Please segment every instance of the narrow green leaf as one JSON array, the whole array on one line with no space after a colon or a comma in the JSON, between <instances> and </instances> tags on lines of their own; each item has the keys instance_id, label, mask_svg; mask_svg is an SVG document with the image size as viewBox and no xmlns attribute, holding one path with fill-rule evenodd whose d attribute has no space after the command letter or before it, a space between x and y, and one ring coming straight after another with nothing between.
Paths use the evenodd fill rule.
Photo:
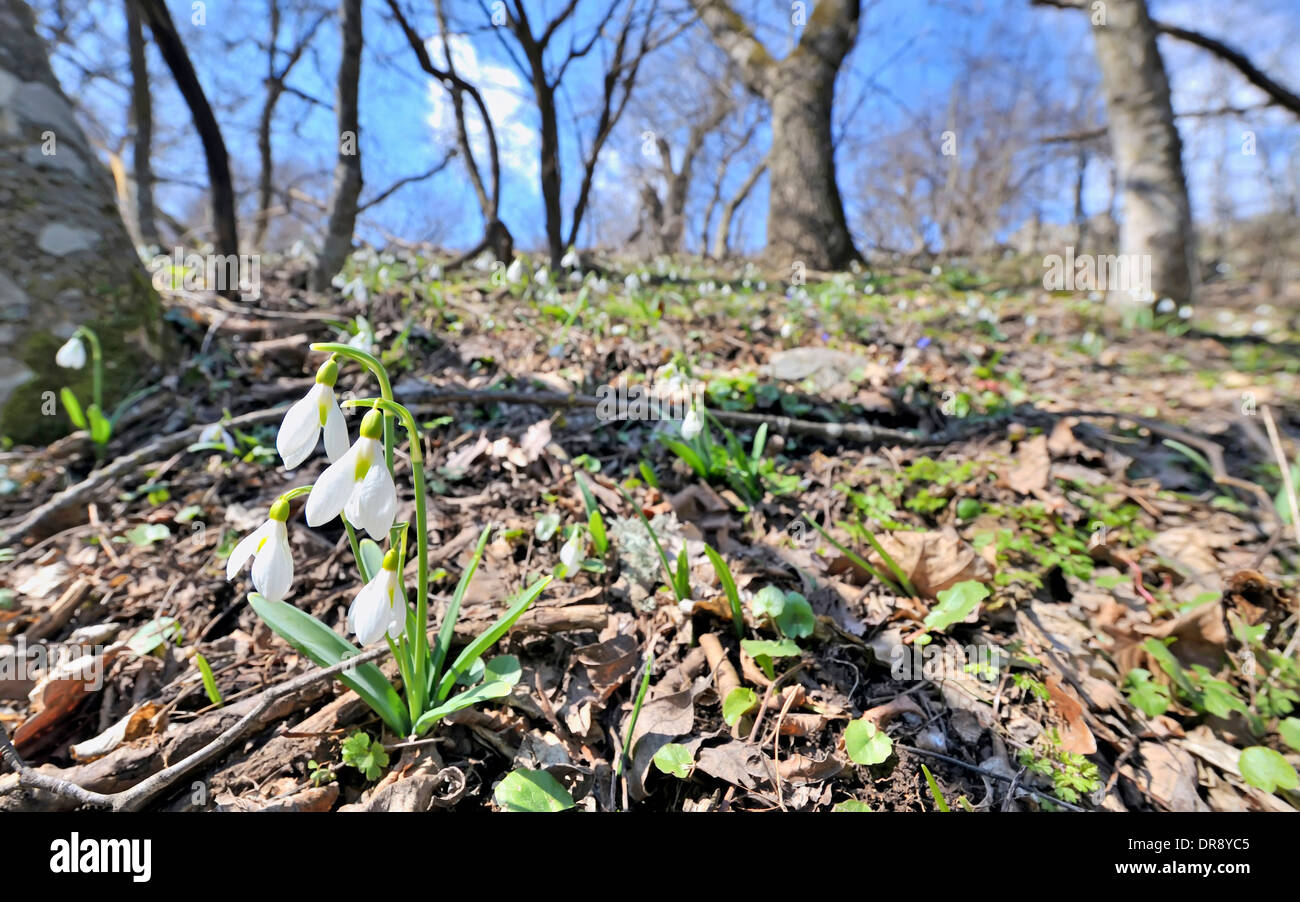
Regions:
<instances>
[{"instance_id":1,"label":"narrow green leaf","mask_svg":"<svg viewBox=\"0 0 1300 902\"><path fill-rule=\"evenodd\" d=\"M734 628L738 638L743 638L744 632L744 623L743 610L735 581L726 562L716 550L706 544L705 551L722 585L731 609Z\"/></svg>"},{"instance_id":2,"label":"narrow green leaf","mask_svg":"<svg viewBox=\"0 0 1300 902\"><path fill-rule=\"evenodd\" d=\"M101 445L106 444L111 437L112 429L111 423L107 420L97 405L91 404L86 411L87 420L89 424L92 441Z\"/></svg>"},{"instance_id":3,"label":"narrow green leaf","mask_svg":"<svg viewBox=\"0 0 1300 902\"><path fill-rule=\"evenodd\" d=\"M481 533L473 557L459 581L439 628L429 667L429 687L433 687L441 675L441 669L447 657L454 634L454 629L464 597L483 555L490 534L491 526L487 525Z\"/></svg>"},{"instance_id":4,"label":"narrow green leaf","mask_svg":"<svg viewBox=\"0 0 1300 902\"><path fill-rule=\"evenodd\" d=\"M459 674L466 670L492 645L505 633L536 599L552 580L553 576L549 575L540 579L522 593L507 611L490 627L463 649L438 685L437 700L441 702L446 699Z\"/></svg>"},{"instance_id":5,"label":"narrow green leaf","mask_svg":"<svg viewBox=\"0 0 1300 902\"><path fill-rule=\"evenodd\" d=\"M360 653L358 648L311 615L283 601L271 601L256 593L249 595L250 605L272 630L317 664L324 667L334 666ZM365 663L339 674L340 681L358 693L398 736L407 736L410 726L407 711L395 689L375 664Z\"/></svg>"},{"instance_id":6,"label":"narrow green leaf","mask_svg":"<svg viewBox=\"0 0 1300 902\"><path fill-rule=\"evenodd\" d=\"M213 672L209 663L202 654L195 653L196 664L200 672L206 695L213 704L219 706L223 705L223 697L218 688Z\"/></svg>"},{"instance_id":7,"label":"narrow green leaf","mask_svg":"<svg viewBox=\"0 0 1300 902\"><path fill-rule=\"evenodd\" d=\"M80 404L69 388L65 387L60 390L60 398L69 418L75 427L79 429L86 429L88 424Z\"/></svg>"},{"instance_id":8,"label":"narrow green leaf","mask_svg":"<svg viewBox=\"0 0 1300 902\"><path fill-rule=\"evenodd\" d=\"M950 808L940 789L934 777L926 765L922 764L921 768L928 785L930 791L940 812L949 812Z\"/></svg>"}]
</instances>

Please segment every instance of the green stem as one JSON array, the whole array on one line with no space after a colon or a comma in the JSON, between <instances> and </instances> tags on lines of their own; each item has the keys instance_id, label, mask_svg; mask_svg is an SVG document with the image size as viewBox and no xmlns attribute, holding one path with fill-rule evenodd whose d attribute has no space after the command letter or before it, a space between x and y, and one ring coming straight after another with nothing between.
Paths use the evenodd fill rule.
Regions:
<instances>
[{"instance_id":1,"label":"green stem","mask_svg":"<svg viewBox=\"0 0 1300 902\"><path fill-rule=\"evenodd\" d=\"M92 357L92 368L93 402L103 414L102 378L103 362L101 345L95 332L86 326L80 326L77 332L85 337L91 345Z\"/></svg>"},{"instance_id":2,"label":"green stem","mask_svg":"<svg viewBox=\"0 0 1300 902\"><path fill-rule=\"evenodd\" d=\"M411 638L414 645L412 659L412 682L408 692L418 697L420 710L423 714L427 690L426 670L429 658L429 647L427 633L428 611L428 581L429 577L426 484L423 462L422 437L413 416L407 408L389 399L361 399L345 401L345 407L374 406L400 419L408 434L415 496L415 511L418 567L417 580L416 635Z\"/></svg>"},{"instance_id":3,"label":"green stem","mask_svg":"<svg viewBox=\"0 0 1300 902\"><path fill-rule=\"evenodd\" d=\"M381 396L385 401L394 402L390 378L382 362L373 355L366 352L342 343L314 343L309 347L314 351L333 354L357 362L369 369L379 382ZM394 468L395 423L394 416L395 412L385 409L384 428L385 461L391 473Z\"/></svg>"}]
</instances>

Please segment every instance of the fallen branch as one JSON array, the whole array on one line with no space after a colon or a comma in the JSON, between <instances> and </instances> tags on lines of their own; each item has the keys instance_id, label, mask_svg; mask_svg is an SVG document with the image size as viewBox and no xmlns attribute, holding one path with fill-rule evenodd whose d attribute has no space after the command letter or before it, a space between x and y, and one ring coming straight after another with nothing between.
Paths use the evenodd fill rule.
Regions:
<instances>
[{"instance_id":1,"label":"fallen branch","mask_svg":"<svg viewBox=\"0 0 1300 902\"><path fill-rule=\"evenodd\" d=\"M44 773L26 764L11 743L6 729L0 724L0 758L18 775L19 785L44 790L75 801L81 806L124 811L139 810L174 785L187 774L214 760L225 752L251 728L259 723L261 716L278 701L306 687L389 653L387 646L378 646L339 664L314 670L294 679L264 691L246 714L232 726L203 747L176 763L146 778L129 789L117 793L107 794L91 791L70 781Z\"/></svg>"},{"instance_id":2,"label":"fallen branch","mask_svg":"<svg viewBox=\"0 0 1300 902\"><path fill-rule=\"evenodd\" d=\"M15 543L43 525L53 517L65 509L90 501L99 489L147 462L170 455L198 441L206 425L198 425L182 431L161 437L135 451L117 458L109 465L94 471L83 480L57 494L43 504L35 508L15 526L0 536L0 545ZM281 419L289 406L285 405L236 417L223 424L229 427L241 428Z\"/></svg>"}]
</instances>

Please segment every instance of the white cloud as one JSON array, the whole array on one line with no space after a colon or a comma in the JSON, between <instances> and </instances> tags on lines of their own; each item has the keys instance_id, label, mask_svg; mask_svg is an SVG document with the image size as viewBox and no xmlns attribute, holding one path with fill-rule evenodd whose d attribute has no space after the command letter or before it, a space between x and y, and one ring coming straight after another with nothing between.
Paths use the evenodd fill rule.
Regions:
<instances>
[{"instance_id":1,"label":"white cloud","mask_svg":"<svg viewBox=\"0 0 1300 902\"><path fill-rule=\"evenodd\" d=\"M492 119L495 130L504 178L513 175L530 188L536 184L540 174L538 131L530 91L518 73L509 65L481 59L475 46L465 36L453 35L450 41L452 59L458 75L477 87ZM438 83L432 81L429 86L430 112L427 121L439 138L452 143L456 140L454 109L450 93ZM486 167L489 151L484 125L472 100L465 98L467 127L476 158ZM435 36L425 43L434 65L443 65L445 58L441 36Z\"/></svg>"}]
</instances>

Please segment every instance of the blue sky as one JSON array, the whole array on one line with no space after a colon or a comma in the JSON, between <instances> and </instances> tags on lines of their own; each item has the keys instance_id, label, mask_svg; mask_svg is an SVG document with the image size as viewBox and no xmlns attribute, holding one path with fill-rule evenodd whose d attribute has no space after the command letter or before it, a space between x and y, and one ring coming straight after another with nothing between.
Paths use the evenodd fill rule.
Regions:
<instances>
[{"instance_id":1,"label":"blue sky","mask_svg":"<svg viewBox=\"0 0 1300 902\"><path fill-rule=\"evenodd\" d=\"M1083 78L1096 77L1086 20L1077 13L1030 7L1027 0L879 0L866 6L858 43L840 78L837 118L839 176L850 218L871 216L872 198L854 191L858 167L873 165L872 148L881 136L908 126L910 116L944 111L962 57L993 45L1001 52L1023 52L1043 91L1067 101ZM386 2L365 3L366 54L362 72L362 149L366 183L363 201L400 177L427 170L451 146L446 95L419 71L400 31L388 24ZM1205 218L1224 205L1239 215L1262 211L1272 202L1270 178L1298 180L1300 127L1282 110L1236 118L1180 120L1194 211ZM264 0L207 0L204 26L190 23L190 2L169 4L210 97L216 105L240 186L250 186L256 174L256 132L265 60L256 43L267 29ZM492 111L504 157L503 217L524 249L541 246L544 230L537 176L537 116L530 92L494 35L481 31L452 41L459 69L482 87ZM1153 15L1211 33L1245 49L1266 71L1292 86L1300 85L1300 56L1292 51L1300 32L1300 11L1290 0L1173 0L1153 3ZM360 234L381 244L385 233L465 247L480 235L480 216L462 167L455 162L440 177L412 186L367 213ZM175 213L199 202L206 171L184 107L161 61L151 47L151 71L156 82L156 173L179 181L159 188L162 205ZM652 110L630 109L597 170L597 194L585 243L630 230L636 207L639 135L657 118ZM318 197L326 196L334 143L333 113L290 96L282 98L273 139L281 173L317 173L302 186ZM1259 103L1261 94L1200 50L1165 38L1161 43L1179 112ZM602 71L599 45L591 56L573 63L561 103L561 134L567 210L578 183L578 135L590 134L594 84ZM318 31L310 51L289 79L291 86L330 105L339 37L332 19ZM86 9L94 28L76 51L82 62L104 57L126 70L120 3L94 1ZM798 33L789 22L789 3L743 0L739 4L773 53L781 56ZM125 129L125 94L119 87L100 82L80 98L113 137ZM740 226L740 248L754 252L762 246L767 190L763 181L748 202ZM1070 175L1063 170L1045 179L1045 215L1062 221L1069 216ZM556 47L587 34L604 2L583 0L570 26L556 34ZM422 34L435 34L432 2L405 3ZM740 163L762 153L769 137L761 127L728 181L734 187L749 169ZM454 0L448 6L461 23L487 23L475 0ZM1099 170L1088 184L1087 202L1094 211L1104 204L1107 182ZM1255 131L1256 155L1242 154L1242 132ZM673 77L661 70L643 76L642 88L653 97L654 78ZM536 17L560 7L557 0L530 3ZM287 43L300 20L286 16L280 42ZM68 85L72 68L61 54L55 68Z\"/></svg>"}]
</instances>

